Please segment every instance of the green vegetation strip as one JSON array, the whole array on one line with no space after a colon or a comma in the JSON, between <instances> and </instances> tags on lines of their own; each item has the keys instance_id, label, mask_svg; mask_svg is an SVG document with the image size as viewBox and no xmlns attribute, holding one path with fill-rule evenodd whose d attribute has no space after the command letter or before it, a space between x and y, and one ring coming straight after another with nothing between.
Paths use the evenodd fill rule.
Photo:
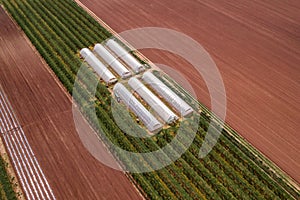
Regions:
<instances>
[{"instance_id":1,"label":"green vegetation strip","mask_svg":"<svg viewBox=\"0 0 300 200\"><path fill-rule=\"evenodd\" d=\"M200 116L199 125L195 140L188 150L174 163L160 170L147 173L132 173L131 176L140 187L147 198L152 199L295 199L299 198L299 192L287 185L285 180L279 181L265 170L264 165L257 163L253 153L249 151L248 144L241 144L231 130L226 127L216 146L206 158L198 159L199 148L203 142L210 120L217 121L216 117L201 105L202 112ZM90 47L112 35L74 2L70 0L61 1L55 0L3 0L5 7L22 29L71 95L73 91L73 86L77 72L82 62L78 56L79 50L84 47ZM133 137L122 132L115 122L111 110L111 103L115 103L111 98L111 94L104 84L99 82L95 97L91 92L91 86L84 83L99 80L94 73L83 77L76 88L77 92L75 98L78 104L82 106L85 116L104 142L108 145L108 140L126 150L134 152L148 152L156 150L168 144L176 136L177 127L173 127L163 130L156 136L142 139ZM120 151L116 150L113 154L129 166L133 162ZM146 167L150 167L151 163L147 163L141 155L135 162ZM184 90L175 84L170 84L177 93L186 94ZM199 104L191 98L186 99L193 107ZM91 108L95 105L96 117L91 110L84 108ZM168 77L160 77L163 81L172 82ZM135 132L137 128L129 126L127 130ZM187 127L185 131L186 135L191 131ZM178 148L183 148L182 144L178 142ZM193 118L188 123L196 123ZM156 157L149 162L157 162ZM120 116L126 113L120 112Z\"/></svg>"},{"instance_id":2,"label":"green vegetation strip","mask_svg":"<svg viewBox=\"0 0 300 200\"><path fill-rule=\"evenodd\" d=\"M13 200L17 199L16 195L13 189L13 186L6 169L6 162L2 159L4 158L0 157L0 199L4 199Z\"/></svg>"},{"instance_id":3,"label":"green vegetation strip","mask_svg":"<svg viewBox=\"0 0 300 200\"><path fill-rule=\"evenodd\" d=\"M282 171L250 144L246 141L235 131L225 123L224 125L223 134L226 138L228 140L231 142L253 161L271 177L283 187L298 200L299 196L299 191L291 182L290 178L285 175ZM155 70L153 73L162 81L167 85L177 94L187 101L191 105L195 108L201 107L200 108L204 116L208 116L215 121L220 122L221 120L216 116L204 105L199 102L191 95L170 77L164 73ZM222 139L220 142L222 143Z\"/></svg>"}]
</instances>

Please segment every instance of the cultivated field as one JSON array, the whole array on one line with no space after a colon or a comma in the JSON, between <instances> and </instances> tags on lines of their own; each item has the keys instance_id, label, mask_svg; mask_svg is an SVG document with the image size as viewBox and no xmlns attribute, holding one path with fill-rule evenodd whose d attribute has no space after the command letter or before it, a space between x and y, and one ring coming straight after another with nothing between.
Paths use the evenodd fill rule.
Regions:
<instances>
[{"instance_id":1,"label":"cultivated field","mask_svg":"<svg viewBox=\"0 0 300 200\"><path fill-rule=\"evenodd\" d=\"M0 97L0 111L1 109L0 118L0 130L4 143L17 175L20 181L22 187L24 191L25 196L30 199L55 199L55 198L47 180L38 162L37 161L20 124L16 117L11 105L6 96L1 86Z\"/></svg>"},{"instance_id":2,"label":"cultivated field","mask_svg":"<svg viewBox=\"0 0 300 200\"><path fill-rule=\"evenodd\" d=\"M202 160L198 158L199 147L202 145L210 119L204 110L200 115L199 126L193 143L190 147L177 161L162 169L147 173L132 173L131 175L149 198L156 199L239 199L245 198L254 199L291 199L299 197L299 192L289 186L284 176L277 176L273 171L273 166L260 161L260 155L256 156L247 148L248 144L241 144L227 131L220 137L212 152ZM55 0L26 1L22 0L4 0L3 4L25 33L69 93L72 93L75 77L82 61L77 54L82 47L90 47L112 35L100 25L74 2L70 0L61 1ZM24 131L27 126L37 132L41 132L41 135L30 135L31 140L44 155L49 155L47 149L51 150L50 158L61 164L75 162L79 164L81 168L78 176L70 181L60 178L60 173L55 173L57 184L64 184L80 186L86 189L92 185L81 185L81 179L85 171L92 171L94 161L80 145L74 142L71 134L68 130L72 125L69 107L59 101L59 106L55 107L49 102L56 102L56 96L63 95L56 91L57 85L53 82L45 82L46 78L40 77L25 80L33 83L31 96L36 96L35 100L22 93L22 99L37 103L42 108L35 110L36 105L33 105L33 114L45 113L47 117L42 119L38 118L32 119L32 123L41 125L33 127L25 124ZM77 94L73 94L77 102L85 108L89 108L95 105L96 115L92 115L92 110L87 110L84 114L94 128L103 130L98 133L101 138L105 136L115 144L126 150L133 152L145 152L154 151L164 146L172 140L178 127L172 127L164 130L154 137L143 139L133 137L121 131L114 121L111 110L111 96L109 91L103 83L98 84L96 95L91 96L91 85L85 84L83 80L76 87ZM155 165L160 158L150 156L150 161L138 153L138 158L134 160L134 164L149 167ZM112 152L129 165L133 163L130 157L118 150ZM60 166L65 173L70 176L75 174L73 168L68 165ZM191 130L186 128L182 141L178 143L178 148L182 148L182 142L186 141ZM80 77L84 80L98 80L95 74ZM43 138L47 142L37 144L32 141L36 138ZM77 195L84 196L73 191L67 193L73 198ZM63 143L67 148L55 146L51 143ZM47 174L47 167L52 167L52 173L55 165L43 166ZM182 123L190 127L189 124L194 122L192 117L187 123ZM59 129L55 124L61 122L65 122ZM99 176L89 177L89 178L99 181ZM69 151L76 153L64 158ZM22 67L19 71L25 73L27 68ZM50 135L47 130L53 130L56 134ZM111 175L110 178L114 181L119 178ZM50 94L45 100L43 92ZM46 68L31 69L30 73L35 70L41 70ZM135 132L135 128L130 126L131 132ZM212 143L214 138L210 137L208 142ZM46 102L38 102L39 97ZM166 81L167 77L159 77ZM32 64L32 59L26 61ZM126 192L115 186L121 192ZM76 160L80 158L83 163ZM167 155L171 152L163 152ZM103 189L98 185L97 189ZM39 127L43 125L46 129ZM23 108L25 112L27 108Z\"/></svg>"},{"instance_id":3,"label":"cultivated field","mask_svg":"<svg viewBox=\"0 0 300 200\"><path fill-rule=\"evenodd\" d=\"M51 73L38 54L34 50L29 41L9 18L1 7L0 10L0 82L13 108L9 109L6 105L4 111L1 109L2 114L0 127L5 127L5 132L12 131L3 136L11 145L10 150L20 147L20 152L24 151L25 155L32 155L28 146L30 145L37 160L47 179L56 199L141 199L141 197L123 173L111 169L100 164L97 160L93 158L83 146L75 130L71 108L71 101L63 90L59 85L57 80ZM42 183L46 187L43 177L39 177L40 173L37 165L34 165L28 156L16 156L20 161L15 163L19 176L24 182L29 181L23 188L28 191L33 187L31 199L42 199L43 194L45 199L49 199L43 191ZM88 134L94 134L87 124L81 124ZM1 98L1 105L7 102ZM9 114L15 112L16 118ZM12 121L7 120L5 124L3 119L9 119ZM27 145L25 137L29 140ZM51 192L47 189L49 195L51 196ZM15 120L19 119L19 123ZM25 175L22 176L23 171Z\"/></svg>"},{"instance_id":4,"label":"cultivated field","mask_svg":"<svg viewBox=\"0 0 300 200\"><path fill-rule=\"evenodd\" d=\"M136 0L130 1L104 0L82 0L80 1L116 31L119 32L133 28L152 26L171 28L184 33L196 40L205 47L212 56L220 70L226 87L228 106L226 121L245 138L279 166L299 183L300 179L299 169L300 165L300 141L299 137L300 105L299 99L300 93L300 42L299 38L300 32L300 1L290 1L286 2L266 0L260 1L219 1L215 0L175 1L168 0L140 1ZM199 100L209 107L210 101L207 89L201 77L197 75L188 63L176 56L156 50L143 50L142 52L153 62L165 64L180 71L191 83L197 93Z\"/></svg>"}]
</instances>

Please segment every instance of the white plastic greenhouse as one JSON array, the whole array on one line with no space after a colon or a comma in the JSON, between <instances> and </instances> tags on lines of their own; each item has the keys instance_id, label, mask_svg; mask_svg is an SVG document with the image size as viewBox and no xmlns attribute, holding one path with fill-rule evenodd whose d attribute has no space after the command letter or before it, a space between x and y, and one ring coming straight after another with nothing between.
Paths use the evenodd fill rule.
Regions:
<instances>
[{"instance_id":1,"label":"white plastic greenhouse","mask_svg":"<svg viewBox=\"0 0 300 200\"><path fill-rule=\"evenodd\" d=\"M142 105L134 96L134 95L129 92L123 84L119 83L118 83L114 86L113 91L116 98L121 99L128 108L134 112L136 116L140 119L150 132L155 133L159 132L162 128L162 124Z\"/></svg>"},{"instance_id":2,"label":"white plastic greenhouse","mask_svg":"<svg viewBox=\"0 0 300 200\"><path fill-rule=\"evenodd\" d=\"M151 107L161 118L163 120L167 123L169 124L172 123L178 119L178 118L175 113L168 108L160 99L156 96L140 81L137 78L133 77L129 79L128 83L132 89L140 95Z\"/></svg>"},{"instance_id":3,"label":"white plastic greenhouse","mask_svg":"<svg viewBox=\"0 0 300 200\"><path fill-rule=\"evenodd\" d=\"M115 41L113 39L109 39L106 43L106 46L111 50L120 58L136 73L139 73L145 70L144 66L138 61L128 52L119 44Z\"/></svg>"},{"instance_id":4,"label":"white plastic greenhouse","mask_svg":"<svg viewBox=\"0 0 300 200\"><path fill-rule=\"evenodd\" d=\"M155 76L150 72L145 72L142 77L143 80L148 84L171 105L184 117L188 116L193 113L193 110L191 106L190 106L184 101L176 94L161 81Z\"/></svg>"},{"instance_id":5,"label":"white plastic greenhouse","mask_svg":"<svg viewBox=\"0 0 300 200\"><path fill-rule=\"evenodd\" d=\"M113 68L114 71L123 79L129 78L132 75L130 71L121 63L101 44L96 44L94 47L94 51L109 65Z\"/></svg>"},{"instance_id":6,"label":"white plastic greenhouse","mask_svg":"<svg viewBox=\"0 0 300 200\"><path fill-rule=\"evenodd\" d=\"M87 48L83 48L80 52L80 54L85 60L96 72L107 84L111 84L115 82L117 82L117 80L116 78L101 61Z\"/></svg>"}]
</instances>

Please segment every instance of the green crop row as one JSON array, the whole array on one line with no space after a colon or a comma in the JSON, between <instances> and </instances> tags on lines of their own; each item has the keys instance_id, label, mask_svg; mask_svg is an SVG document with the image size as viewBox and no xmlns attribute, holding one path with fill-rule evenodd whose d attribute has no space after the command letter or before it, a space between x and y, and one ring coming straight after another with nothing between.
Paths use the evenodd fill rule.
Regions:
<instances>
[{"instance_id":1,"label":"green crop row","mask_svg":"<svg viewBox=\"0 0 300 200\"><path fill-rule=\"evenodd\" d=\"M160 159L153 156L148 159L141 154L134 161L119 149L114 149L111 145L116 145L127 151L136 152L149 152L154 151L170 143L176 134L177 127L172 127L164 130L156 136L149 138L137 138L125 133L117 126L117 122L113 117L111 107L114 102L108 89L100 82L97 87L96 94L92 95L92 85L87 83L98 81L97 76L92 73L85 73L76 84L75 90L73 86L76 79L76 75L82 63L77 52L84 47L89 47L110 37L112 35L98 23L73 1L43 0L3 0L5 7L16 21L68 91L80 106L80 109L101 138L111 150L118 160L122 161L121 165L136 169L138 165L151 169ZM292 197L267 175L234 143L223 135L213 150L205 159L198 159L198 152L207 130L210 120L206 115L201 114L198 122L195 117L185 122L189 128L189 123L199 123L199 128L193 143L190 147L177 161L162 169L145 173L132 173L131 176L144 192L148 198L153 199L261 199L267 198L274 199L291 199ZM126 127L127 132L138 132L140 128L135 126L131 126L132 122L127 120L124 108L120 107L119 117L126 120L118 123ZM183 143L188 139L184 137L177 144L175 149L171 148L164 153L164 157L172 157L171 152L181 151L184 147ZM187 128L183 131L187 138L192 129ZM187 99L189 103L196 106L197 102ZM174 87L178 94L181 90ZM83 68L88 72L90 68ZM95 109L96 115L92 114ZM210 142L214 143L212 137Z\"/></svg>"},{"instance_id":2,"label":"green crop row","mask_svg":"<svg viewBox=\"0 0 300 200\"><path fill-rule=\"evenodd\" d=\"M225 129L223 129L222 134L219 139L219 143L216 144L215 150L224 158L224 154L228 155L230 158L227 157L227 161L250 183L256 185L257 188L262 188L268 186L268 190L272 192L272 191L282 199L287 199L291 194L296 200L299 196L299 191L289 185L285 182L279 177L273 173L273 171L270 166L268 167L262 164L256 155L252 154L247 147L242 144L234 137L232 133L236 134L233 130L229 129L225 123ZM189 94L178 84L172 79L165 74L158 71L153 71L154 75L156 76L177 94L188 102L195 108L201 107L200 108L202 112L199 126L202 127L203 134L208 128L208 120L211 118L217 121L219 120L205 106L198 102ZM268 191L262 192L262 189L260 189L261 193L267 196L269 195ZM235 165L241 165L244 164L243 167L238 167ZM289 195L285 192L288 191ZM202 145L199 142L198 145ZM259 155L262 157L264 155Z\"/></svg>"}]
</instances>

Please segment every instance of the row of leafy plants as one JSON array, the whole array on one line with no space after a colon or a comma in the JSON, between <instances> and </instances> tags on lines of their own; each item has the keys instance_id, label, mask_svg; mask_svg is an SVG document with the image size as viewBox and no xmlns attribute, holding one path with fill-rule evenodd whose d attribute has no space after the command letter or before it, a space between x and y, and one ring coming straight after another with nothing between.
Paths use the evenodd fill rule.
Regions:
<instances>
[{"instance_id":1,"label":"row of leafy plants","mask_svg":"<svg viewBox=\"0 0 300 200\"><path fill-rule=\"evenodd\" d=\"M37 0L30 1L22 0L4 1L4 5L23 30L39 52L69 92L76 100L87 118L94 128L98 130L99 136L110 148L108 140L125 150L135 152L148 152L156 150L168 144L176 134L176 128L172 127L164 130L156 136L149 138L137 138L122 132L115 122L111 113L111 104L113 100L109 91L102 83L98 84L95 97L92 94L90 85L85 83L97 81L97 77L92 73L88 73L77 83L74 94L73 87L76 78L76 74L82 63L77 54L80 49L87 46L91 46L111 36L109 32L102 27L72 0L61 1ZM207 115L201 114L199 121L200 126L197 132L196 137L190 148L177 161L162 169L156 171L144 173L135 173L131 175L150 199L236 199L262 199L266 198L277 199L288 199L292 197L267 175L244 153L227 138L223 136L215 149L205 158L201 160L196 156L203 141L209 121ZM155 157L147 160L141 155L135 162L149 168L159 161ZM119 150L114 150L114 154L127 165L132 165L132 160ZM135 131L135 127L128 126L129 131ZM183 145L179 142L178 147L183 149ZM96 115L92 115L94 110L89 108L95 108ZM191 131L187 129L186 135Z\"/></svg>"},{"instance_id":2,"label":"row of leafy plants","mask_svg":"<svg viewBox=\"0 0 300 200\"><path fill-rule=\"evenodd\" d=\"M257 150L249 144L232 129L228 125L224 124L224 129L223 129L221 138L219 142L228 149L232 150L232 154L236 156L235 157L243 159L244 163L248 160L251 159L252 168L257 168L261 171L256 171L253 169L256 173L261 173L256 176L263 177L270 176L277 184L281 186L293 196L297 199L300 195L299 191L290 183L290 179L284 174L270 161L266 158ZM186 100L192 107L196 108L200 107L204 118L211 118L215 120L215 121L219 121L218 117L213 114L207 107L200 103L192 96L188 93L177 83L170 77L166 74L155 70L153 73L170 88L177 94ZM271 188L276 188L275 183L269 183L272 185ZM217 150L223 155L224 152ZM228 161L232 161L230 158ZM275 191L278 193L280 191ZM224 153L228 153L227 151Z\"/></svg>"}]
</instances>

